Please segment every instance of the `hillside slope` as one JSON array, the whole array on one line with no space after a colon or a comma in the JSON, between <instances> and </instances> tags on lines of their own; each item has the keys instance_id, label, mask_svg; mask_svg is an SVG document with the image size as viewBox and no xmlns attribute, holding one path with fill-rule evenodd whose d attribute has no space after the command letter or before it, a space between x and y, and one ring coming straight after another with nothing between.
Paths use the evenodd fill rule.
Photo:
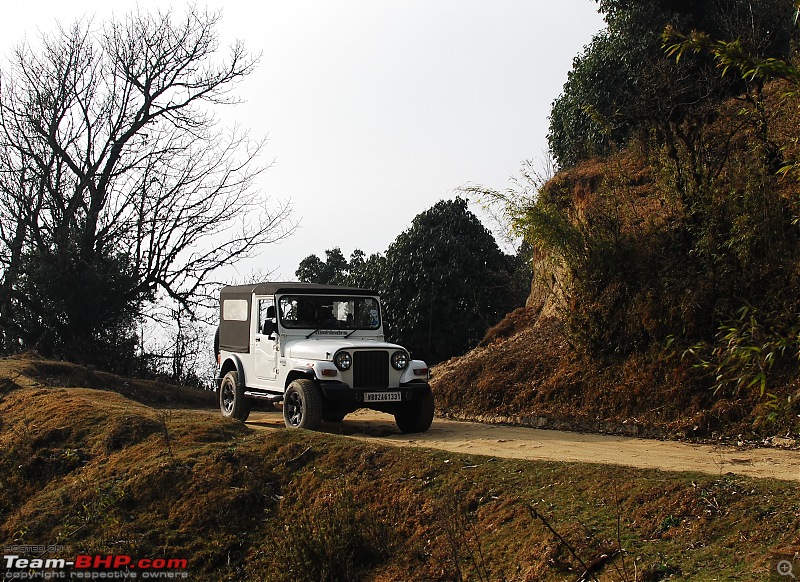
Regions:
<instances>
[{"instance_id":1,"label":"hillside slope","mask_svg":"<svg viewBox=\"0 0 800 582\"><path fill-rule=\"evenodd\" d=\"M434 368L432 384L442 416L570 430L675 438L739 435L747 427L753 430L769 411L758 402L716 399L708 391L698 387L690 365L678 357L667 359L660 355L650 358L647 354L632 357L618 366L606 366L570 348L561 321L555 316L539 316L534 308L521 308L512 313L488 334L485 343L461 357L452 359Z\"/></svg>"},{"instance_id":2,"label":"hillside slope","mask_svg":"<svg viewBox=\"0 0 800 582\"><path fill-rule=\"evenodd\" d=\"M63 363L19 358L0 361L0 542L29 559L44 556L37 548L58 545L46 557L73 559L77 554L187 560L182 570L193 580L446 580L461 579L560 580L577 577L588 566L615 579L659 580L674 574L693 579L764 578L779 558L793 559L799 549L800 498L794 484L726 476L682 475L636 469L563 463L520 462L393 448L305 431L253 431L208 409L212 395L104 375ZM544 523L559 531L560 542ZM100 566L98 574L115 573ZM137 394L137 402L122 394ZM137 573L128 567L117 573ZM625 555L615 552L621 542Z\"/></svg>"},{"instance_id":3,"label":"hillside slope","mask_svg":"<svg viewBox=\"0 0 800 582\"><path fill-rule=\"evenodd\" d=\"M479 348L435 367L433 383L441 413L457 417L486 418L545 426L684 437L797 435L800 428L800 218L797 178L800 168L796 129L800 121L800 96L780 83L771 83L761 93L727 101L692 126L675 128L684 141L672 148L644 137L606 158L588 160L555 175L530 198L512 199L508 210L534 249L534 278L528 303L489 331Z\"/></svg>"}]
</instances>

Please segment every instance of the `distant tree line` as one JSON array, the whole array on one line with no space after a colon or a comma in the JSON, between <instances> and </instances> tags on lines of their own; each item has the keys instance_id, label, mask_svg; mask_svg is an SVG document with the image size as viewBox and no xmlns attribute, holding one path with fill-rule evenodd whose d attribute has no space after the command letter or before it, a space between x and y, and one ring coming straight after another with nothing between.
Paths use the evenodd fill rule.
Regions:
<instances>
[{"instance_id":1,"label":"distant tree line","mask_svg":"<svg viewBox=\"0 0 800 582\"><path fill-rule=\"evenodd\" d=\"M502 252L491 233L469 209L465 198L439 202L414 218L408 229L401 233L384 253L367 256L357 248L347 260L338 246L325 251L325 261L316 255L307 256L299 265L296 275L300 281L364 287L381 293L389 338L409 348L418 357L437 362L466 352L480 341L488 328L496 323L510 310L524 304L530 289L530 267L525 254L509 255Z\"/></svg>"}]
</instances>

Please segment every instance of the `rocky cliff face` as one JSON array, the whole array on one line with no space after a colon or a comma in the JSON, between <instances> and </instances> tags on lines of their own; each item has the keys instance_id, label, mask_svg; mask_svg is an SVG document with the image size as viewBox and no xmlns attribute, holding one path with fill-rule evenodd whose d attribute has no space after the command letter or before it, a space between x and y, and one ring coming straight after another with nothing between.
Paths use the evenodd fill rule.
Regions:
<instances>
[{"instance_id":1,"label":"rocky cliff face","mask_svg":"<svg viewBox=\"0 0 800 582\"><path fill-rule=\"evenodd\" d=\"M533 252L532 265L533 275L530 293L526 301L525 307L534 312L549 317L557 316L557 308L559 304L563 304L563 292L566 282L566 274L563 268L559 267L553 257L544 251L537 249Z\"/></svg>"}]
</instances>

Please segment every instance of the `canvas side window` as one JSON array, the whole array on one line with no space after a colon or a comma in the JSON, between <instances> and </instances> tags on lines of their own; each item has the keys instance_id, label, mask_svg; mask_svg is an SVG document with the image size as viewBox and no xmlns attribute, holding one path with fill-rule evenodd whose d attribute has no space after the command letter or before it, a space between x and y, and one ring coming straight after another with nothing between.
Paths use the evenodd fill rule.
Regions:
<instances>
[{"instance_id":1,"label":"canvas side window","mask_svg":"<svg viewBox=\"0 0 800 582\"><path fill-rule=\"evenodd\" d=\"M223 320L230 321L248 321L248 301L245 299L228 299L230 300L223 300L222 313Z\"/></svg>"}]
</instances>

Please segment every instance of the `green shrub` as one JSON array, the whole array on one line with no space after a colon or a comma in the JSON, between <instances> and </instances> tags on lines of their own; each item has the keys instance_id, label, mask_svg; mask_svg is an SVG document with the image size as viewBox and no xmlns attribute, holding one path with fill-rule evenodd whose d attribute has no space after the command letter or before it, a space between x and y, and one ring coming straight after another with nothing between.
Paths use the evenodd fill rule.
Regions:
<instances>
[{"instance_id":1,"label":"green shrub","mask_svg":"<svg viewBox=\"0 0 800 582\"><path fill-rule=\"evenodd\" d=\"M695 358L697 367L708 372L712 379L714 392L741 397L743 391L754 390L761 397L768 396L774 401L777 397L768 391L771 385L781 374L790 373L796 375L800 361L800 324L794 314L783 314L765 313L747 304L738 310L735 316L720 327L713 342L698 342L684 353Z\"/></svg>"}]
</instances>

